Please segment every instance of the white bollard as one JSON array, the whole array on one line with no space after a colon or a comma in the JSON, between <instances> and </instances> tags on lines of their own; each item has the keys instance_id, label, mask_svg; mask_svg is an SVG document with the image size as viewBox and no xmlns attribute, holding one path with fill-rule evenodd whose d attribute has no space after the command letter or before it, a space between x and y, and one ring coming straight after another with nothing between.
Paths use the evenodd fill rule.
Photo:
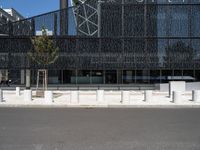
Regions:
<instances>
[{"instance_id":1,"label":"white bollard","mask_svg":"<svg viewBox=\"0 0 200 150\"><path fill-rule=\"evenodd\" d=\"M53 92L51 91L45 91L45 103L50 104L53 102Z\"/></svg>"},{"instance_id":2,"label":"white bollard","mask_svg":"<svg viewBox=\"0 0 200 150\"><path fill-rule=\"evenodd\" d=\"M192 100L195 102L200 102L200 90L194 90L196 91L192 91Z\"/></svg>"},{"instance_id":3,"label":"white bollard","mask_svg":"<svg viewBox=\"0 0 200 150\"><path fill-rule=\"evenodd\" d=\"M16 96L20 96L20 87L16 87Z\"/></svg>"},{"instance_id":4,"label":"white bollard","mask_svg":"<svg viewBox=\"0 0 200 150\"><path fill-rule=\"evenodd\" d=\"M173 91L173 103L177 103L181 102L182 98L182 91Z\"/></svg>"},{"instance_id":5,"label":"white bollard","mask_svg":"<svg viewBox=\"0 0 200 150\"><path fill-rule=\"evenodd\" d=\"M122 91L121 95L122 93L122 103L125 104L130 104L130 92L128 91Z\"/></svg>"},{"instance_id":6,"label":"white bollard","mask_svg":"<svg viewBox=\"0 0 200 150\"><path fill-rule=\"evenodd\" d=\"M79 91L71 91L71 96L70 94L71 99L71 103L79 103Z\"/></svg>"},{"instance_id":7,"label":"white bollard","mask_svg":"<svg viewBox=\"0 0 200 150\"><path fill-rule=\"evenodd\" d=\"M98 102L104 102L104 90L97 90L97 95L96 93L97 101Z\"/></svg>"},{"instance_id":8,"label":"white bollard","mask_svg":"<svg viewBox=\"0 0 200 150\"><path fill-rule=\"evenodd\" d=\"M32 90L24 90L24 100L25 102L29 102L32 101Z\"/></svg>"},{"instance_id":9,"label":"white bollard","mask_svg":"<svg viewBox=\"0 0 200 150\"><path fill-rule=\"evenodd\" d=\"M4 90L0 89L0 102L4 102L3 99L3 91Z\"/></svg>"},{"instance_id":10,"label":"white bollard","mask_svg":"<svg viewBox=\"0 0 200 150\"><path fill-rule=\"evenodd\" d=\"M150 102L152 98L152 91L150 90L146 90L144 93L144 101L146 102Z\"/></svg>"}]
</instances>

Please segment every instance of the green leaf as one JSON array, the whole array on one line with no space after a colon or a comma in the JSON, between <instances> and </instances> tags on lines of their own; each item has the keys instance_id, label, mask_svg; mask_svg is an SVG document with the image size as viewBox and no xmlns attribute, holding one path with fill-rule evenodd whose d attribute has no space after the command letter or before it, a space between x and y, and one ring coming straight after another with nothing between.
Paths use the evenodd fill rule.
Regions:
<instances>
[{"instance_id":1,"label":"green leaf","mask_svg":"<svg viewBox=\"0 0 200 150\"><path fill-rule=\"evenodd\" d=\"M59 49L56 45L55 41L49 38L47 34L46 28L44 27L42 27L42 34L43 35L32 38L33 50L33 52L28 53L28 57L30 57L32 61L36 62L37 64L45 66L55 63L56 60L58 59Z\"/></svg>"}]
</instances>

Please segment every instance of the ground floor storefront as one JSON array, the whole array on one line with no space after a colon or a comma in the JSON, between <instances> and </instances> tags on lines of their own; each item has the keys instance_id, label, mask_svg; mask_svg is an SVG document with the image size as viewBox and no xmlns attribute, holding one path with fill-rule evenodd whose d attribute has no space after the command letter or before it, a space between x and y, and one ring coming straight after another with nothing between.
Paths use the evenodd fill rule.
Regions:
<instances>
[{"instance_id":1,"label":"ground floor storefront","mask_svg":"<svg viewBox=\"0 0 200 150\"><path fill-rule=\"evenodd\" d=\"M48 83L51 84L133 84L137 83L145 84L164 83L175 80L176 81L186 81L191 82L196 81L194 82L200 81L200 70L48 70ZM12 84L26 84L27 76L31 76L30 77L31 84L36 84L37 74L37 70L33 70L24 69L20 70L0 70L0 82L11 80Z\"/></svg>"}]
</instances>

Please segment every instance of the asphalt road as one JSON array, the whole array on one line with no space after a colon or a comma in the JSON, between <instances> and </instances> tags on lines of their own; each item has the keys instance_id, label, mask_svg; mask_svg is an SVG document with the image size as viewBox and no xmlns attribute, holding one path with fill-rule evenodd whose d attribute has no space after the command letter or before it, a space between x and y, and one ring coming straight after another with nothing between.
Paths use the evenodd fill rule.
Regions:
<instances>
[{"instance_id":1,"label":"asphalt road","mask_svg":"<svg viewBox=\"0 0 200 150\"><path fill-rule=\"evenodd\" d=\"M63 109L44 109L0 108L0 150L200 150L200 109Z\"/></svg>"}]
</instances>

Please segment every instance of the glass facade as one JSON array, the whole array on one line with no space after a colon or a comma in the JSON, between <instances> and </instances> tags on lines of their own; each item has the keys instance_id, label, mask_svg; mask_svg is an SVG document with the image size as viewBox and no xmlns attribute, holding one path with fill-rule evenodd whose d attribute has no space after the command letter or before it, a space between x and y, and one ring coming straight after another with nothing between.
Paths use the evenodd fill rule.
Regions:
<instances>
[{"instance_id":1,"label":"glass facade","mask_svg":"<svg viewBox=\"0 0 200 150\"><path fill-rule=\"evenodd\" d=\"M200 4L199 0L173 0L170 2L167 0L155 0L154 2L150 0L139 1L135 0L121 0L96 2L98 1L89 0L79 6L70 7L66 10L60 10L11 24L7 29L3 30L12 36L4 37L0 37L0 69L17 70L30 69L34 71L42 67L29 60L26 54L32 50L30 37L35 36L38 30L44 25L52 34L51 38L54 40L60 49L59 59L52 65L48 66L50 79L49 82L53 84L115 84L156 83L167 82L173 80L200 81ZM63 27L63 22L60 21L63 15L68 14L67 21L68 25ZM76 31L71 32L71 25ZM73 24L71 21L70 17L73 17ZM62 34L64 28L67 31Z\"/></svg>"}]
</instances>

